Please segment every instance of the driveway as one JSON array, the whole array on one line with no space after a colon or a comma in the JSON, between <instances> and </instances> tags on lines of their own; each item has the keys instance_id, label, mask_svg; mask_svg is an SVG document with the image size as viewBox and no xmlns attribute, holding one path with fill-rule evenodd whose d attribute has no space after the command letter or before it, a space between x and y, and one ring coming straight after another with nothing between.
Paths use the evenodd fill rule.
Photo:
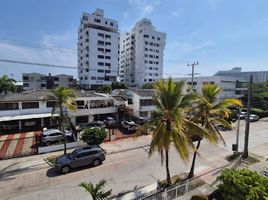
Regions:
<instances>
[{"instance_id":1,"label":"driveway","mask_svg":"<svg viewBox=\"0 0 268 200\"><path fill-rule=\"evenodd\" d=\"M16 134L14 134L0 135L0 159L10 158L15 157L23 156L24 155L28 155L36 153L36 138L35 136L39 134L38 130L33 132L27 132Z\"/></svg>"}]
</instances>

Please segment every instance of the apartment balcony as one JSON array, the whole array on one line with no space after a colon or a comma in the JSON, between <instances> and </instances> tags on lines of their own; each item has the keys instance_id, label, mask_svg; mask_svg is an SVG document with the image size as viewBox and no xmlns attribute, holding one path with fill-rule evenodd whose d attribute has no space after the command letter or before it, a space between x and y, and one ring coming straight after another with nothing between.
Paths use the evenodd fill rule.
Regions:
<instances>
[{"instance_id":1,"label":"apartment balcony","mask_svg":"<svg viewBox=\"0 0 268 200\"><path fill-rule=\"evenodd\" d=\"M112 113L116 113L118 109L117 107L113 106L111 107L98 108L82 109L78 109L77 111L69 113L71 114L69 115L77 116L92 115L105 114Z\"/></svg>"},{"instance_id":2,"label":"apartment balcony","mask_svg":"<svg viewBox=\"0 0 268 200\"><path fill-rule=\"evenodd\" d=\"M149 105L147 106L140 106L140 111L152 111L156 109L157 108L153 105Z\"/></svg>"}]
</instances>

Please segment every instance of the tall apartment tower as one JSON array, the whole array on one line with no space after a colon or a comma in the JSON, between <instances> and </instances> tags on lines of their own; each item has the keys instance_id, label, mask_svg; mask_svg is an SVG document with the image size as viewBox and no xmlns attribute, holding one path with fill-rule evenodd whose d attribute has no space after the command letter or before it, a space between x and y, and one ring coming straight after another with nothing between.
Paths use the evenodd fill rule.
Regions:
<instances>
[{"instance_id":1,"label":"tall apartment tower","mask_svg":"<svg viewBox=\"0 0 268 200\"><path fill-rule=\"evenodd\" d=\"M158 31L157 32L155 28L152 24L151 20L147 19L139 20L129 33L123 33L120 37L120 45L119 68L119 75L120 81L126 84L131 87L140 87L146 83L151 83L163 78L163 57L166 40L166 34Z\"/></svg>"},{"instance_id":2,"label":"tall apartment tower","mask_svg":"<svg viewBox=\"0 0 268 200\"><path fill-rule=\"evenodd\" d=\"M119 38L118 25L116 20L109 19L104 17L104 11L101 9L97 9L93 14L83 13L80 24L78 32L78 75L80 86L84 89L95 89L101 86L105 85L109 85L117 79L118 73L118 60L119 42Z\"/></svg>"}]
</instances>

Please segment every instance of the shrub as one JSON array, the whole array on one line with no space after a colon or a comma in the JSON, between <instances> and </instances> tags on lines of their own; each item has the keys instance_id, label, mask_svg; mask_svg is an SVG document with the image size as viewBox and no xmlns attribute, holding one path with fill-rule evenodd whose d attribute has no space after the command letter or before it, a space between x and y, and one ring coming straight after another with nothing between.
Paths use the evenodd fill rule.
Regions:
<instances>
[{"instance_id":1,"label":"shrub","mask_svg":"<svg viewBox=\"0 0 268 200\"><path fill-rule=\"evenodd\" d=\"M205 195L201 194L199 195L193 195L191 198L191 200L208 200L208 197Z\"/></svg>"},{"instance_id":2,"label":"shrub","mask_svg":"<svg viewBox=\"0 0 268 200\"><path fill-rule=\"evenodd\" d=\"M82 140L88 144L89 145L98 145L102 143L106 137L107 135L107 131L105 129L101 128L92 128L90 129L84 129L82 137Z\"/></svg>"},{"instance_id":3,"label":"shrub","mask_svg":"<svg viewBox=\"0 0 268 200\"><path fill-rule=\"evenodd\" d=\"M221 199L225 199L246 200L263 200L268 199L268 178L264 177L260 175L256 172L251 171L247 169L238 170L236 169L226 169L221 172L221 175L217 178L220 182L218 189L221 194L223 198Z\"/></svg>"}]
</instances>

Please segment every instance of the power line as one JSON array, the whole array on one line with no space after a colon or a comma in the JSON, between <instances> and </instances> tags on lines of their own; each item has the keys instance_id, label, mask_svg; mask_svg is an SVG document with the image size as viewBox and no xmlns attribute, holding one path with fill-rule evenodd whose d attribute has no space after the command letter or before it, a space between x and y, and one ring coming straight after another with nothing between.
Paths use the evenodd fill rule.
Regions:
<instances>
[{"instance_id":1,"label":"power line","mask_svg":"<svg viewBox=\"0 0 268 200\"><path fill-rule=\"evenodd\" d=\"M20 61L16 60L2 59L0 57L0 62L14 63L18 64L22 64L35 65L49 67L63 68L70 69L77 69L77 67L70 66L60 65L51 64L43 63L30 62L26 61Z\"/></svg>"},{"instance_id":2,"label":"power line","mask_svg":"<svg viewBox=\"0 0 268 200\"><path fill-rule=\"evenodd\" d=\"M46 45L41 43L32 43L30 42L22 41L11 39L0 37L0 43L15 45L25 46L35 48L43 48L55 50L64 51L75 52L76 54L76 50L74 49L68 48L64 48L50 45Z\"/></svg>"},{"instance_id":3,"label":"power line","mask_svg":"<svg viewBox=\"0 0 268 200\"><path fill-rule=\"evenodd\" d=\"M71 69L76 69L76 70L79 68L72 66L60 65L52 64L42 63L32 62L26 61L16 60L4 59L0 58L0 62L14 63L19 64L24 64L33 65L37 66L35 65L46 67L62 68ZM99 69L88 69L90 71L96 71ZM111 72L117 72L117 70L108 70ZM83 68L83 70L84 70L88 68ZM104 71L106 70L104 69L103 69Z\"/></svg>"}]
</instances>

